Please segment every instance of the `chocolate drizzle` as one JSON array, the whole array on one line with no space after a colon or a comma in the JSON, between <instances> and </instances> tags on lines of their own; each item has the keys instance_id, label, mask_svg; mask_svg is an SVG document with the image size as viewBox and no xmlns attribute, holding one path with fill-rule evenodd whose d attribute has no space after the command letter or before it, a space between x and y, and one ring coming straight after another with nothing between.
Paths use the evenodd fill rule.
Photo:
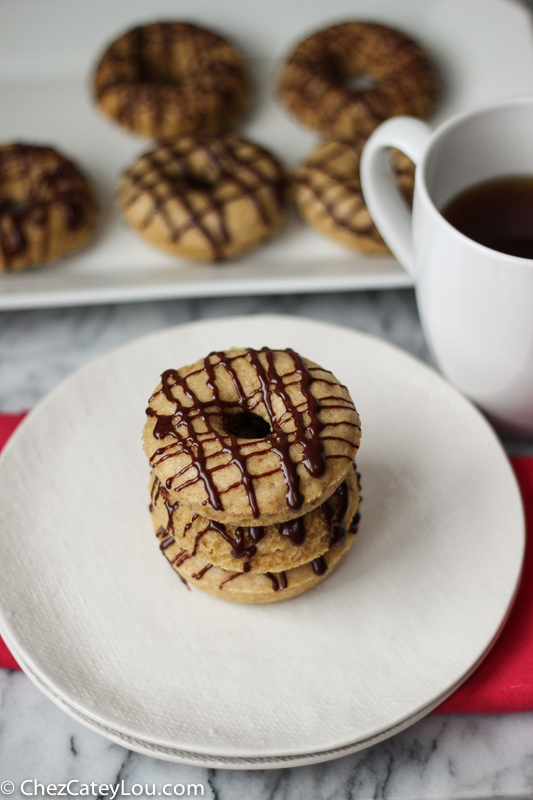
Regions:
<instances>
[{"instance_id":1,"label":"chocolate drizzle","mask_svg":"<svg viewBox=\"0 0 533 800\"><path fill-rule=\"evenodd\" d=\"M354 411L352 401L333 393L317 398L312 390L313 384L338 385L324 377L325 370L306 366L301 358L290 349L285 351L293 361L293 368L284 374L278 373L274 352L265 347L258 351L250 349L231 357L224 353L211 353L200 368L186 376L173 369L163 372L161 388L150 398L150 403L160 394L175 407L172 414L160 414L150 405L146 414L155 420L153 435L156 439L174 439L155 450L150 459L155 468L165 460L184 454L188 457L186 466L166 480L166 489L179 491L200 481L204 486L208 501L215 510L224 511L223 494L239 485L244 489L252 516L257 519L261 514L255 491L256 480L281 471L287 489L286 502L289 509L297 514L305 501L300 488L299 463L316 479L326 471L326 458L353 458L347 454L325 454L324 441L331 440L350 442L332 433L337 425L360 428L350 417ZM240 439L229 431L219 432L227 417L240 412L266 413L271 433L260 440ZM254 369L259 386L247 394L233 362L244 358ZM277 455L278 468L266 472L250 471L249 459L269 450ZM220 398L215 372L221 369L229 375L235 390L235 399ZM231 465L238 468L240 481L221 490L215 479L218 471ZM211 397L201 401L187 384L191 377L204 372ZM304 537L303 524L293 520L281 531L296 544L302 544ZM322 421L321 412L327 409L340 409L346 412L345 419L335 423ZM244 554L241 534L236 534L236 539L229 542L241 558ZM288 386L296 384L304 399L297 404ZM277 417L273 404L274 397L283 402L286 411ZM320 378L313 375L315 370L320 370ZM206 442L212 447L207 456ZM212 464L214 454L218 463Z\"/></svg>"},{"instance_id":2,"label":"chocolate drizzle","mask_svg":"<svg viewBox=\"0 0 533 800\"><path fill-rule=\"evenodd\" d=\"M288 585L286 574L283 570L277 576L273 573L269 572L264 573L264 576L270 580L273 592L277 592L281 589L286 589Z\"/></svg>"},{"instance_id":3,"label":"chocolate drizzle","mask_svg":"<svg viewBox=\"0 0 533 800\"><path fill-rule=\"evenodd\" d=\"M323 555L322 555L312 560L312 568L314 572L317 576L321 576L325 574L328 568L327 562Z\"/></svg>"},{"instance_id":4,"label":"chocolate drizzle","mask_svg":"<svg viewBox=\"0 0 533 800\"><path fill-rule=\"evenodd\" d=\"M357 511L352 521L349 529L350 533L354 534L355 535L357 533L359 524L360 522L361 516L359 511Z\"/></svg>"},{"instance_id":5,"label":"chocolate drizzle","mask_svg":"<svg viewBox=\"0 0 533 800\"><path fill-rule=\"evenodd\" d=\"M324 517L329 533L329 548L336 546L342 546L346 540L347 530L345 524L345 519L349 505L349 490L346 481L343 481L338 488L333 497L328 499L321 506ZM336 503L332 501L336 499Z\"/></svg>"},{"instance_id":6,"label":"chocolate drizzle","mask_svg":"<svg viewBox=\"0 0 533 800\"><path fill-rule=\"evenodd\" d=\"M278 580L274 574L270 572L267 572L263 574L271 581L273 591L277 592L278 591L279 591L280 586Z\"/></svg>"},{"instance_id":7,"label":"chocolate drizzle","mask_svg":"<svg viewBox=\"0 0 533 800\"><path fill-rule=\"evenodd\" d=\"M233 573L222 581L219 586L219 589L223 589L223 586L227 583L233 580L243 574L244 573L238 572L234 572L236 573Z\"/></svg>"},{"instance_id":8,"label":"chocolate drizzle","mask_svg":"<svg viewBox=\"0 0 533 800\"><path fill-rule=\"evenodd\" d=\"M287 537L292 544L296 546L299 546L303 544L306 538L306 531L305 522L303 517L300 517L280 524L278 530L280 535Z\"/></svg>"},{"instance_id":9,"label":"chocolate drizzle","mask_svg":"<svg viewBox=\"0 0 533 800\"><path fill-rule=\"evenodd\" d=\"M213 567L213 564L209 563L197 572L191 575L196 580L201 580L207 572L207 571Z\"/></svg>"}]
</instances>

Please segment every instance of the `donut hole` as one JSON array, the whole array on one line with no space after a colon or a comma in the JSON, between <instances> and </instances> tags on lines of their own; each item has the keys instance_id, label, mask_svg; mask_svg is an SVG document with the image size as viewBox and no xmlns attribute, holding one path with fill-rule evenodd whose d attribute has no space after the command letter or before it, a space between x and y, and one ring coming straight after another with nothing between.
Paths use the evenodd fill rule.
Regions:
<instances>
[{"instance_id":1,"label":"donut hole","mask_svg":"<svg viewBox=\"0 0 533 800\"><path fill-rule=\"evenodd\" d=\"M209 193L214 189L215 183L209 180L202 176L197 176L194 175L185 177L185 182L188 189L192 191L196 191L204 193Z\"/></svg>"},{"instance_id":2,"label":"donut hole","mask_svg":"<svg viewBox=\"0 0 533 800\"><path fill-rule=\"evenodd\" d=\"M9 197L0 197L0 216L15 216L25 214L29 209L29 204L20 200Z\"/></svg>"},{"instance_id":3,"label":"donut hole","mask_svg":"<svg viewBox=\"0 0 533 800\"><path fill-rule=\"evenodd\" d=\"M13 216L23 214L29 210L31 204L29 199L34 197L33 185L34 181L31 180L31 167L20 163L20 160L15 157L12 163L7 165L0 165L5 168L0 169L0 214Z\"/></svg>"},{"instance_id":4,"label":"donut hole","mask_svg":"<svg viewBox=\"0 0 533 800\"><path fill-rule=\"evenodd\" d=\"M378 86L378 81L372 76L366 73L360 73L347 76L342 80L342 87L355 94L375 90Z\"/></svg>"},{"instance_id":5,"label":"donut hole","mask_svg":"<svg viewBox=\"0 0 533 800\"><path fill-rule=\"evenodd\" d=\"M183 77L176 71L172 68L172 64L169 64L157 57L152 58L148 57L141 57L136 60L135 66L137 71L138 80L145 83L154 84L161 86L179 86L183 84Z\"/></svg>"},{"instance_id":6,"label":"donut hole","mask_svg":"<svg viewBox=\"0 0 533 800\"><path fill-rule=\"evenodd\" d=\"M224 426L226 431L238 438L245 439L261 439L265 438L272 433L271 425L263 418L251 412L245 411L225 417Z\"/></svg>"}]
</instances>

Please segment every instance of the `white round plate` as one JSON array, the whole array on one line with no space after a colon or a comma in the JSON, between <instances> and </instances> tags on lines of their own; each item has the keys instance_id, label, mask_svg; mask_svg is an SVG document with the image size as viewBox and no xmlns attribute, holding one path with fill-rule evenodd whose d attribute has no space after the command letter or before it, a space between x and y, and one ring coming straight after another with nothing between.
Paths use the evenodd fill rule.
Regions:
<instances>
[{"instance_id":1,"label":"white round plate","mask_svg":"<svg viewBox=\"0 0 533 800\"><path fill-rule=\"evenodd\" d=\"M275 765L333 757L391 734L431 709L466 676L494 640L511 604L521 568L524 543L524 519L517 485L504 452L483 417L430 369L394 347L372 337L330 325L287 317L245 317L196 323L160 332L121 348L76 372L26 418L0 459L1 508L0 629L30 671L78 717L105 734L173 752L175 760L209 764L218 760L252 766L260 759ZM326 581L302 597L267 606L243 606L222 601L195 590L187 591L159 551L148 515L148 466L139 444L146 402L164 369L189 363L215 349L236 345L290 347L333 371L349 387L362 418L363 436L357 463L363 477L362 523L350 553Z\"/></svg>"}]
</instances>

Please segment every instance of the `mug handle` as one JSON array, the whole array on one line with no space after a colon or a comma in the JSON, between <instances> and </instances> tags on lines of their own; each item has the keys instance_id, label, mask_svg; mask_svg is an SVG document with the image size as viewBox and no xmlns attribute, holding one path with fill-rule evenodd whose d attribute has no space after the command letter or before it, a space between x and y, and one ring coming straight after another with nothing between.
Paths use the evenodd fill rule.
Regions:
<instances>
[{"instance_id":1,"label":"mug handle","mask_svg":"<svg viewBox=\"0 0 533 800\"><path fill-rule=\"evenodd\" d=\"M384 122L375 130L366 143L361 158L360 173L363 196L370 214L380 233L394 255L406 270L414 277L414 262L411 232L411 214L394 183L390 165L389 148L394 147L403 151L417 166L425 150L431 134L429 126L418 119L410 117L397 117Z\"/></svg>"}]
</instances>

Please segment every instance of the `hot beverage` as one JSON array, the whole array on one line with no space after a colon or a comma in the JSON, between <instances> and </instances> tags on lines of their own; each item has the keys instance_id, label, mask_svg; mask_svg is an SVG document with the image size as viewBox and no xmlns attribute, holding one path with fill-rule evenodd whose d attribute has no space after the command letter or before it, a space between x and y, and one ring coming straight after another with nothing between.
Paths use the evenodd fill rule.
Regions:
<instances>
[{"instance_id":1,"label":"hot beverage","mask_svg":"<svg viewBox=\"0 0 533 800\"><path fill-rule=\"evenodd\" d=\"M479 183L456 195L441 212L445 219L461 233L480 244L497 251L510 255L533 259L533 176L508 176Z\"/></svg>"}]
</instances>

